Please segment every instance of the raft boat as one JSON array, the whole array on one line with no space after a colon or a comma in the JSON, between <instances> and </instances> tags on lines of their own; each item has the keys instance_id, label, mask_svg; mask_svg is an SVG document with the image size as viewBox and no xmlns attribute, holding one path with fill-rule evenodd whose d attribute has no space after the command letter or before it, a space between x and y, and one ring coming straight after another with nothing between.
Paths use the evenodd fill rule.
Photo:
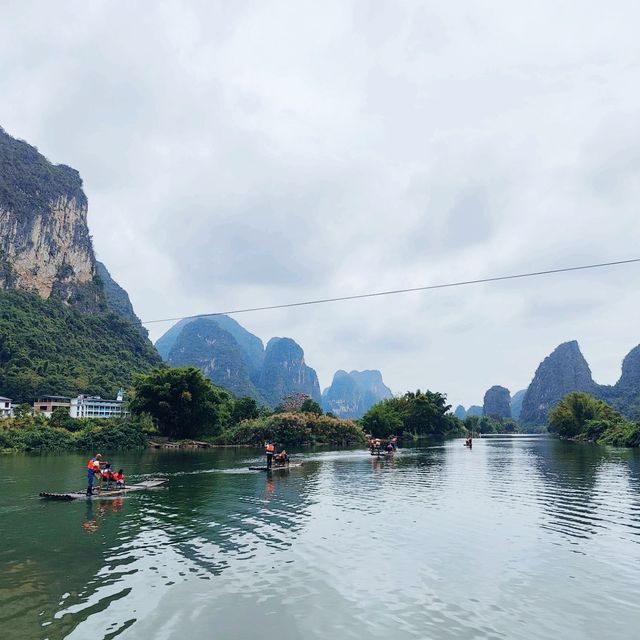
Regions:
<instances>
[{"instance_id":1,"label":"raft boat","mask_svg":"<svg viewBox=\"0 0 640 640\"><path fill-rule=\"evenodd\" d=\"M260 467L254 466L249 467L249 470L260 471L265 471L263 472L272 471L276 471L287 470L293 468L298 468L304 465L301 461L300 463L291 463L284 465L274 465L270 468L263 466Z\"/></svg>"},{"instance_id":2,"label":"raft boat","mask_svg":"<svg viewBox=\"0 0 640 640\"><path fill-rule=\"evenodd\" d=\"M166 479L155 479L125 486L120 488L106 489L97 491L89 496L83 491L63 493L43 492L38 493L40 497L51 500L68 501L80 499L103 499L115 496L119 496L134 492L142 491L154 488L159 487L166 483Z\"/></svg>"}]
</instances>

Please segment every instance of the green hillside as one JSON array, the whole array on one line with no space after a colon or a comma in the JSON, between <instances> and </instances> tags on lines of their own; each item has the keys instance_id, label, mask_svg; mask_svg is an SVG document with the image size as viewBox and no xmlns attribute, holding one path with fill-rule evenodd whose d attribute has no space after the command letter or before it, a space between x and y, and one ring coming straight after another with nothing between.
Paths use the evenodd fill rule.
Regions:
<instances>
[{"instance_id":1,"label":"green hillside","mask_svg":"<svg viewBox=\"0 0 640 640\"><path fill-rule=\"evenodd\" d=\"M84 314L55 299L43 300L38 295L20 291L0 291L0 395L8 396L19 402L31 402L39 394L51 394L71 396L80 393L98 394L104 397L114 397L118 389L130 385L134 373L146 371L161 364L161 360L149 341L144 339L129 321L114 313Z\"/></svg>"}]
</instances>

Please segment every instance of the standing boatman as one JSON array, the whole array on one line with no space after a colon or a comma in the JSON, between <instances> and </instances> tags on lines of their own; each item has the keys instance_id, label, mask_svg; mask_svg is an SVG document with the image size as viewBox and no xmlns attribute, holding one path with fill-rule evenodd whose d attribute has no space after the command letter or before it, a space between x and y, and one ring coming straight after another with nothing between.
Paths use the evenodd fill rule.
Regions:
<instances>
[{"instance_id":1,"label":"standing boatman","mask_svg":"<svg viewBox=\"0 0 640 640\"><path fill-rule=\"evenodd\" d=\"M102 457L100 453L97 453L93 458L88 461L87 466L87 486L86 495L88 496L92 495L93 491L93 486L95 475L101 473L100 461Z\"/></svg>"},{"instance_id":2,"label":"standing boatman","mask_svg":"<svg viewBox=\"0 0 640 640\"><path fill-rule=\"evenodd\" d=\"M266 458L267 464L267 469L272 469L272 464L273 458L275 451L275 445L269 441L265 447Z\"/></svg>"}]
</instances>

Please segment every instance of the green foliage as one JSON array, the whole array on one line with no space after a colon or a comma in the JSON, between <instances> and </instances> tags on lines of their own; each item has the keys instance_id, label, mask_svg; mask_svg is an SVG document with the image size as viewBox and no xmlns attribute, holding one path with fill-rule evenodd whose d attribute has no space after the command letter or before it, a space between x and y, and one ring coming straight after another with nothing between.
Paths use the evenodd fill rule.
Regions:
<instances>
[{"instance_id":1,"label":"green foliage","mask_svg":"<svg viewBox=\"0 0 640 640\"><path fill-rule=\"evenodd\" d=\"M468 432L481 434L496 433L502 434L509 433L516 433L520 431L519 425L515 420L509 419L502 419L485 416L479 416L471 415L464 418L464 426Z\"/></svg>"},{"instance_id":2,"label":"green foliage","mask_svg":"<svg viewBox=\"0 0 640 640\"><path fill-rule=\"evenodd\" d=\"M607 404L585 393L575 392L568 395L555 406L549 413L549 430L565 438L573 438L617 446L636 447L640 446L640 422L628 422L623 416Z\"/></svg>"},{"instance_id":3,"label":"green foliage","mask_svg":"<svg viewBox=\"0 0 640 640\"><path fill-rule=\"evenodd\" d=\"M231 422L236 424L244 420L254 419L260 416L260 410L255 399L245 396L234 400L231 415Z\"/></svg>"},{"instance_id":4,"label":"green foliage","mask_svg":"<svg viewBox=\"0 0 640 640\"><path fill-rule=\"evenodd\" d=\"M569 394L554 406L549 413L549 431L557 434L562 437L576 437L586 432L589 421L616 420L622 419L621 415L604 402L588 394L580 392L575 392Z\"/></svg>"},{"instance_id":5,"label":"green foliage","mask_svg":"<svg viewBox=\"0 0 640 640\"><path fill-rule=\"evenodd\" d=\"M72 420L68 425L74 430L51 426L51 420L30 417L22 419L4 419L0 421L0 450L29 451L37 451L41 452L71 450L95 451L99 449L103 451L142 448L147 445L146 430L149 425L149 418L144 416L139 419L129 418L93 420L86 419Z\"/></svg>"},{"instance_id":6,"label":"green foliage","mask_svg":"<svg viewBox=\"0 0 640 640\"><path fill-rule=\"evenodd\" d=\"M291 412L274 414L269 416L243 422L230 428L221 435L218 441L230 444L248 444L260 447L267 439L284 446L303 446L315 444L329 444L343 446L357 444L364 444L366 440L363 432L359 425L352 421L333 418L312 413Z\"/></svg>"},{"instance_id":7,"label":"green foliage","mask_svg":"<svg viewBox=\"0 0 640 640\"><path fill-rule=\"evenodd\" d=\"M138 422L124 419L116 421L114 420L94 421L78 432L74 448L90 451L102 451L128 449L143 448L147 446L147 440L144 434L142 425Z\"/></svg>"},{"instance_id":8,"label":"green foliage","mask_svg":"<svg viewBox=\"0 0 640 640\"><path fill-rule=\"evenodd\" d=\"M74 435L63 429L41 425L32 420L22 422L6 419L0 423L0 449L6 449L18 451L56 451L72 449L74 445Z\"/></svg>"},{"instance_id":9,"label":"green foliage","mask_svg":"<svg viewBox=\"0 0 640 640\"><path fill-rule=\"evenodd\" d=\"M361 419L362 426L365 431L376 437L385 437L395 434L401 434L404 430L404 425L401 414L396 405L391 403L387 400L383 400L372 407L367 412Z\"/></svg>"},{"instance_id":10,"label":"green foliage","mask_svg":"<svg viewBox=\"0 0 640 640\"><path fill-rule=\"evenodd\" d=\"M305 413L313 413L317 415L323 415L323 411L320 405L315 401L309 397L304 400L304 401L300 407L299 411Z\"/></svg>"},{"instance_id":11,"label":"green foliage","mask_svg":"<svg viewBox=\"0 0 640 640\"><path fill-rule=\"evenodd\" d=\"M147 371L161 363L150 342L144 339L128 321L113 313L83 314L55 299L43 300L38 295L21 291L1 291L0 296L0 388L4 394L19 402L32 401L38 396L52 393L69 396L83 393L114 397L120 387L131 384L134 373Z\"/></svg>"},{"instance_id":12,"label":"green foliage","mask_svg":"<svg viewBox=\"0 0 640 640\"><path fill-rule=\"evenodd\" d=\"M172 438L189 438L215 435L228 424L233 405L231 395L224 390L214 386L197 368L156 369L147 375L139 375L134 382L134 397L130 404L131 411L135 413L147 413L156 420L160 433Z\"/></svg>"},{"instance_id":13,"label":"green foliage","mask_svg":"<svg viewBox=\"0 0 640 640\"><path fill-rule=\"evenodd\" d=\"M438 437L458 434L464 432L462 422L449 413L451 406L446 403L446 395L436 392L419 390L415 392L408 392L400 397L383 400L372 407L361 419L361 424L366 431L377 437L385 437L393 434L413 437L430 436Z\"/></svg>"},{"instance_id":14,"label":"green foliage","mask_svg":"<svg viewBox=\"0 0 640 640\"><path fill-rule=\"evenodd\" d=\"M75 199L79 206L86 207L87 201L82 189L82 181L77 171L65 165L53 165L32 146L24 141L13 139L0 128L0 209L11 210L19 222L23 222L49 208L51 201L56 201L61 195Z\"/></svg>"}]
</instances>

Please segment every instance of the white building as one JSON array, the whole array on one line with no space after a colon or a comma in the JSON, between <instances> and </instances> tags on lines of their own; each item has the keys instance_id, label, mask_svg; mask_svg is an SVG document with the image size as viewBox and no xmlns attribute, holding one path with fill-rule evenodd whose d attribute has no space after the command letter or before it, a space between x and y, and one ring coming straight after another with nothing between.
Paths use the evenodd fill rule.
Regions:
<instances>
[{"instance_id":1,"label":"white building","mask_svg":"<svg viewBox=\"0 0 640 640\"><path fill-rule=\"evenodd\" d=\"M71 399L70 414L71 418L110 418L128 416L129 412L125 411L123 398L124 392L120 389L116 400L107 400L97 396L90 396L80 395L75 398Z\"/></svg>"},{"instance_id":2,"label":"white building","mask_svg":"<svg viewBox=\"0 0 640 640\"><path fill-rule=\"evenodd\" d=\"M11 399L4 397L0 396L0 418L11 417L13 416L13 404Z\"/></svg>"}]
</instances>

